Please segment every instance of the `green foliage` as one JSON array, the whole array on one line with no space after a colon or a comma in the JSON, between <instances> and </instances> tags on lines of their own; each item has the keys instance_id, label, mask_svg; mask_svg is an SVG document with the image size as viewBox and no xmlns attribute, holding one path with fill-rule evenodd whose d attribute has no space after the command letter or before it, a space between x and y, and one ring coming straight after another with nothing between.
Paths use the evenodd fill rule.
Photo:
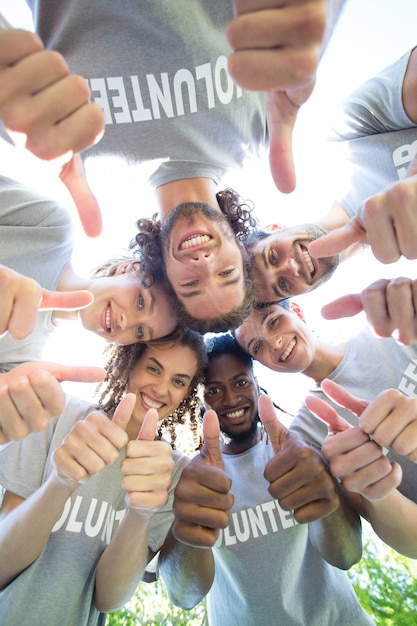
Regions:
<instances>
[{"instance_id":1,"label":"green foliage","mask_svg":"<svg viewBox=\"0 0 417 626\"><path fill-rule=\"evenodd\" d=\"M360 603L374 620L377 626L417 626L417 562L402 556L381 542L368 538L364 544L363 556L360 562L349 571L349 575Z\"/></svg>"},{"instance_id":2,"label":"green foliage","mask_svg":"<svg viewBox=\"0 0 417 626\"><path fill-rule=\"evenodd\" d=\"M135 595L130 602L116 612L108 614L106 626L161 626L162 623L165 626L207 626L205 604L204 600L193 609L186 611L172 605L169 601L163 581L160 579L155 583L143 583L139 586Z\"/></svg>"},{"instance_id":3,"label":"green foliage","mask_svg":"<svg viewBox=\"0 0 417 626\"><path fill-rule=\"evenodd\" d=\"M365 536L363 556L360 562L348 572L360 603L373 619L377 626L417 626L417 562L403 557L372 536ZM143 583L139 586L135 595L127 605L118 611L108 615L107 626L187 626L208 626L204 600L192 610L186 611L172 605L169 601L163 581L154 583Z\"/></svg>"}]
</instances>

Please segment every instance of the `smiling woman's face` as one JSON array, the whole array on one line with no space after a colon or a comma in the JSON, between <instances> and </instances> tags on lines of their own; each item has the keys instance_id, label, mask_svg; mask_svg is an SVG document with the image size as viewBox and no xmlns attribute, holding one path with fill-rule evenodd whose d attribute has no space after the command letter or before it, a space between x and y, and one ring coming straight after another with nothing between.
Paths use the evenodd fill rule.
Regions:
<instances>
[{"instance_id":1,"label":"smiling woman's face","mask_svg":"<svg viewBox=\"0 0 417 626\"><path fill-rule=\"evenodd\" d=\"M204 210L182 205L169 214L162 230L162 236L164 260L169 281L178 298L189 314L197 319L212 319L228 313L243 303L245 292L245 282L242 250L227 220L220 211L208 207Z\"/></svg>"},{"instance_id":2,"label":"smiling woman's face","mask_svg":"<svg viewBox=\"0 0 417 626\"><path fill-rule=\"evenodd\" d=\"M175 410L190 391L190 385L197 371L197 355L190 347L177 344L173 348L147 347L134 368L129 378L128 391L136 394L137 398L133 417L140 425L147 410L153 408L157 410L160 419L166 417Z\"/></svg>"},{"instance_id":3,"label":"smiling woman's face","mask_svg":"<svg viewBox=\"0 0 417 626\"><path fill-rule=\"evenodd\" d=\"M171 299L162 285L153 285L146 289L142 287L135 272L127 269L112 276L95 278L90 281L88 288L94 295L94 302L88 307L80 311L79 316L84 328L98 334L107 341L121 345L128 345L134 343L163 337L172 332L178 324L178 320L173 308Z\"/></svg>"}]
</instances>

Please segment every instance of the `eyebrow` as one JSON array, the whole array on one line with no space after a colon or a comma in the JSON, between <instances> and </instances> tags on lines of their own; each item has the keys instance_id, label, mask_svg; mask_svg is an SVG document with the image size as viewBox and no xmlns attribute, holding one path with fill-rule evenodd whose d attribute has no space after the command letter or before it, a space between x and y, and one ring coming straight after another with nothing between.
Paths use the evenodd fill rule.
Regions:
<instances>
[{"instance_id":1,"label":"eyebrow","mask_svg":"<svg viewBox=\"0 0 417 626\"><path fill-rule=\"evenodd\" d=\"M250 351L250 347L254 342L258 340L258 336L255 336L249 341L246 348L249 353ZM261 319L261 329L266 319L271 312L269 308L265 313Z\"/></svg>"},{"instance_id":2,"label":"eyebrow","mask_svg":"<svg viewBox=\"0 0 417 626\"><path fill-rule=\"evenodd\" d=\"M154 362L159 368L165 371L165 369L161 363L154 357L148 357L150 361ZM187 374L183 373L177 373L173 375L175 376L188 379L189 380L191 380L191 376Z\"/></svg>"},{"instance_id":3,"label":"eyebrow","mask_svg":"<svg viewBox=\"0 0 417 626\"><path fill-rule=\"evenodd\" d=\"M201 290L195 290L191 292L188 292L180 293L181 297L186 298L190 298L205 293ZM237 283L241 280L241 276L240 273L237 277L225 282L221 283L219 286L223 288Z\"/></svg>"}]
</instances>

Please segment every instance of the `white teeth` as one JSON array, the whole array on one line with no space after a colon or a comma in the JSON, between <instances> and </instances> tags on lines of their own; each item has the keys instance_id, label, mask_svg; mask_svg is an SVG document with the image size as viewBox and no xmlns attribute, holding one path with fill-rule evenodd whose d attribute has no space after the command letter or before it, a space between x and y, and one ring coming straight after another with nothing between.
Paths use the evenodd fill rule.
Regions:
<instances>
[{"instance_id":1,"label":"white teeth","mask_svg":"<svg viewBox=\"0 0 417 626\"><path fill-rule=\"evenodd\" d=\"M142 394L142 398L144 402L149 408L153 408L157 410L161 409L163 405L163 403L154 401L148 396L144 394Z\"/></svg>"},{"instance_id":2,"label":"white teeth","mask_svg":"<svg viewBox=\"0 0 417 626\"><path fill-rule=\"evenodd\" d=\"M109 307L106 311L105 321L107 330L110 331L111 331L111 313Z\"/></svg>"},{"instance_id":3,"label":"white teeth","mask_svg":"<svg viewBox=\"0 0 417 626\"><path fill-rule=\"evenodd\" d=\"M242 417L245 412L245 409L242 408L235 411L229 412L225 414L226 417L231 419L235 419L241 417Z\"/></svg>"},{"instance_id":4,"label":"white teeth","mask_svg":"<svg viewBox=\"0 0 417 626\"><path fill-rule=\"evenodd\" d=\"M206 235L194 235L182 243L180 247L181 250L185 249L206 243L210 241L210 236Z\"/></svg>"},{"instance_id":5,"label":"white teeth","mask_svg":"<svg viewBox=\"0 0 417 626\"><path fill-rule=\"evenodd\" d=\"M308 252L307 250L303 250L302 252L306 261L307 265L311 275L314 273L314 266L312 262L311 257Z\"/></svg>"},{"instance_id":6,"label":"white teeth","mask_svg":"<svg viewBox=\"0 0 417 626\"><path fill-rule=\"evenodd\" d=\"M293 350L296 344L296 340L294 338L289 344L287 348L280 358L280 361L285 361L291 353Z\"/></svg>"}]
</instances>

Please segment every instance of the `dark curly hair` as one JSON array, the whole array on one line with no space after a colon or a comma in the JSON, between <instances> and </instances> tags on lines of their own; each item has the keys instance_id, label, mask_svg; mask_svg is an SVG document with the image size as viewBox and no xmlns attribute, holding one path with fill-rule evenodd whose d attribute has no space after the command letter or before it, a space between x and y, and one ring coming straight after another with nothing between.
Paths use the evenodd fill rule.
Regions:
<instances>
[{"instance_id":1,"label":"dark curly hair","mask_svg":"<svg viewBox=\"0 0 417 626\"><path fill-rule=\"evenodd\" d=\"M157 275L166 288L168 293L172 299L176 313L181 322L191 329L203 334L209 332L223 332L238 327L248 315L254 303L254 291L253 284L250 278L250 272L253 261L251 255L243 253L243 266L245 277L245 293L243 302L237 307L225 314L211 320L198 319L190 315L176 295L169 283L163 261L163 254L161 240L161 230L162 226L157 213L150 218L142 218L137 221L137 227L139 231L130 244L130 249L136 259L140 262L141 272L144 276L149 275ZM217 201L223 214L227 219L236 237L242 242L257 229L257 220L252 216L253 206L250 201L245 201L230 187L216 194Z\"/></svg>"},{"instance_id":2,"label":"dark curly hair","mask_svg":"<svg viewBox=\"0 0 417 626\"><path fill-rule=\"evenodd\" d=\"M177 436L176 427L185 424L188 419L193 435L195 447L197 448L201 440L198 418L202 402L202 390L201 386L206 364L206 356L203 339L199 333L188 329L177 329L170 338L156 339L146 343L140 343L122 346L112 344L107 347L106 352L109 356L105 366L106 376L104 380L97 388L96 393L99 397L97 408L104 411L111 419L119 403L126 394L130 376L135 366L148 347L156 347L162 350L169 350L178 345L189 347L195 354L197 358L197 370L190 384L189 392L174 411L158 423L158 439L165 435L169 434L171 445L174 449Z\"/></svg>"}]
</instances>

